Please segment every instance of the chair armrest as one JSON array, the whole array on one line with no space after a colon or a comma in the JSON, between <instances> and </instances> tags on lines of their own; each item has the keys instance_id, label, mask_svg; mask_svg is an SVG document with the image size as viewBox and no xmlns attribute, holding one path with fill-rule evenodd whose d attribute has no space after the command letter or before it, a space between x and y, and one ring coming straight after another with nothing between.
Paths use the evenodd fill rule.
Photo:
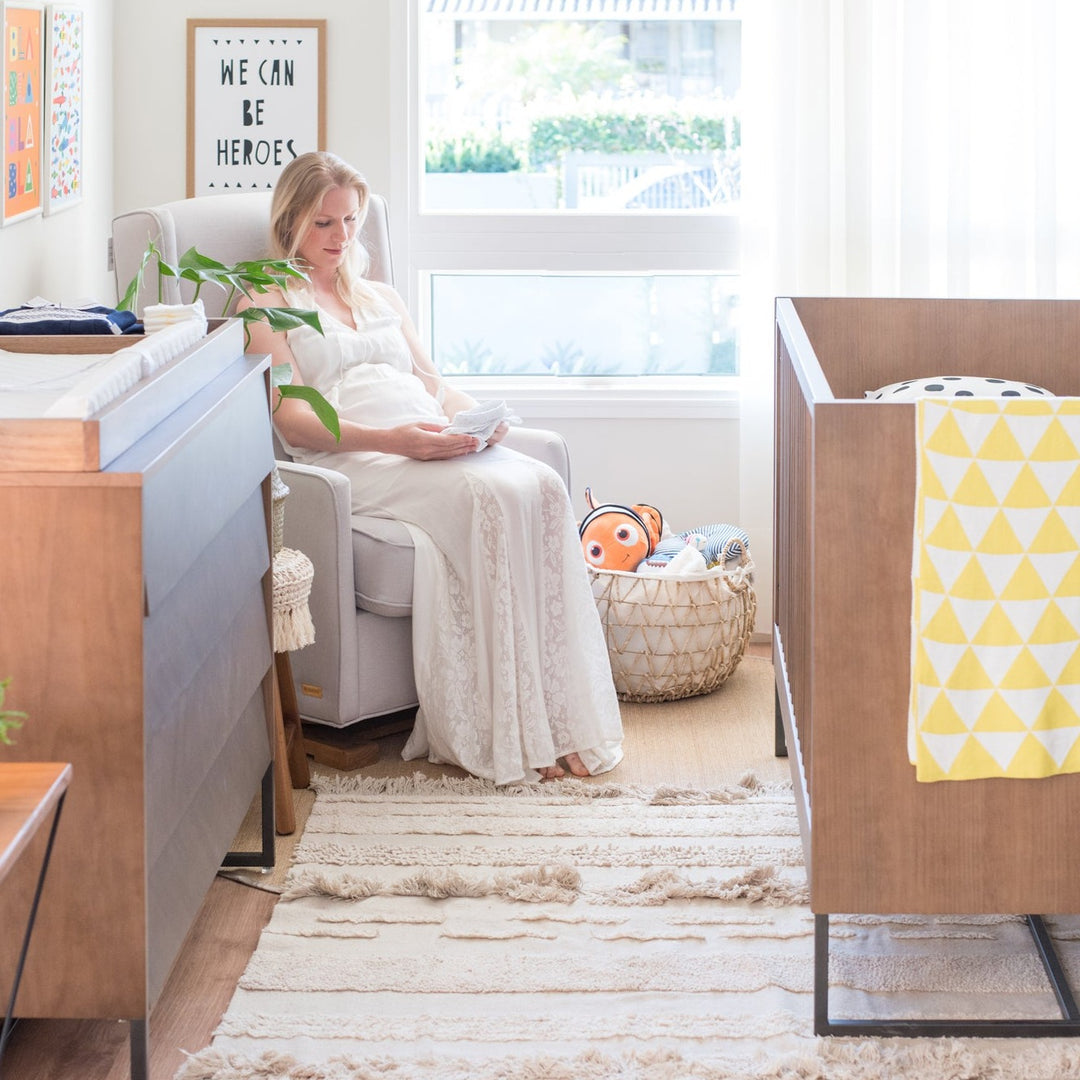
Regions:
<instances>
[{"instance_id":1,"label":"chair armrest","mask_svg":"<svg viewBox=\"0 0 1080 1080\"><path fill-rule=\"evenodd\" d=\"M568 490L570 492L570 460L568 448L564 438L558 433L550 430L517 426L511 426L502 443L507 447L536 459L550 466L559 474Z\"/></svg>"},{"instance_id":2,"label":"chair armrest","mask_svg":"<svg viewBox=\"0 0 1080 1080\"><path fill-rule=\"evenodd\" d=\"M285 460L277 460L278 471L289 489L285 504L283 545L303 551L314 563L316 555L320 555L320 562L336 577L352 574L351 507L351 488L349 478L339 471Z\"/></svg>"}]
</instances>

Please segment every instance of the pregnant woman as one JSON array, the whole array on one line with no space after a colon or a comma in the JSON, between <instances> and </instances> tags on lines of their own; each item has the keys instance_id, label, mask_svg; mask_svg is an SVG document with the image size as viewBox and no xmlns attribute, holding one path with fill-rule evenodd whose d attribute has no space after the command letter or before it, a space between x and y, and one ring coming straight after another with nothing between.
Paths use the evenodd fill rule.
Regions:
<instances>
[{"instance_id":1,"label":"pregnant woman","mask_svg":"<svg viewBox=\"0 0 1080 1080\"><path fill-rule=\"evenodd\" d=\"M456 415L477 405L469 396L446 384L426 354L401 298L390 286L364 279L367 257L358 237L368 206L368 185L356 171L331 153L302 154L287 166L275 187L271 213L271 256L296 260L310 280L259 297L262 304L316 308L325 334L304 326L281 334L260 321L251 324L252 348L292 367L294 384L313 385L338 409L342 439L337 443L305 402L296 398L276 399L275 428L293 458L342 471L351 479L353 512L401 520L414 540L413 637L415 677L420 708L402 756L455 765L498 784L604 773L621 761L622 728L604 637L590 589L569 499L560 477L546 465L499 445L508 428L501 422L486 440L446 430Z\"/></svg>"}]
</instances>

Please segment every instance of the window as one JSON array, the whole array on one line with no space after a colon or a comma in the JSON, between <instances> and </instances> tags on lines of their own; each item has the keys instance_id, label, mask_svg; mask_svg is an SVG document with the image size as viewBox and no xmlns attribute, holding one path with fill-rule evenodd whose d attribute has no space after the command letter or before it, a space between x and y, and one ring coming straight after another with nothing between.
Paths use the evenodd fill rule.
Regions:
<instances>
[{"instance_id":1,"label":"window","mask_svg":"<svg viewBox=\"0 0 1080 1080\"><path fill-rule=\"evenodd\" d=\"M431 322L436 331L439 369L446 375L504 375L613 376L737 374L738 276L699 274L433 274L429 277Z\"/></svg>"},{"instance_id":2,"label":"window","mask_svg":"<svg viewBox=\"0 0 1080 1080\"><path fill-rule=\"evenodd\" d=\"M410 47L409 264L423 328L440 369L463 376L670 377L737 374L738 368L741 25L738 0L691 0L674 16L666 0L442 0L410 0L407 39Z\"/></svg>"},{"instance_id":3,"label":"window","mask_svg":"<svg viewBox=\"0 0 1080 1080\"><path fill-rule=\"evenodd\" d=\"M588 2L539 4L518 0L484 6L485 17L473 16L474 4L424 0L420 39L421 136L424 146L422 201L424 210L555 210L628 211L703 209L737 204L739 138L737 105L740 75L740 21L719 16L724 5L733 16L733 3L706 5L715 17L671 19L663 2L653 5L665 18L626 20L625 15L649 10L636 0L607 4L608 17L595 17L606 6ZM560 17L534 18L546 10L558 12ZM576 7L586 15L567 17Z\"/></svg>"}]
</instances>

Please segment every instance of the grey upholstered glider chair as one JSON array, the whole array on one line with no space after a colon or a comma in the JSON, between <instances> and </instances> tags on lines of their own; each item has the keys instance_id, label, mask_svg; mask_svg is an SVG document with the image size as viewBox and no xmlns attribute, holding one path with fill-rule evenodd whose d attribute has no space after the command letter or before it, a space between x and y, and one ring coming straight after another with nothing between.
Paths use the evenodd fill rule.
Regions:
<instances>
[{"instance_id":1,"label":"grey upholstered glider chair","mask_svg":"<svg viewBox=\"0 0 1080 1080\"><path fill-rule=\"evenodd\" d=\"M310 602L316 642L291 656L301 719L338 728L415 706L411 637L413 548L406 527L394 520L351 515L350 481L338 471L291 462L275 438L275 451L281 475L290 490L285 509L284 545L305 552L316 568ZM189 247L227 264L267 254L270 192L237 193L189 198L121 214L112 221L112 241L118 296L132 279L151 237L167 261L174 263ZM362 236L371 256L371 278L392 283L392 267L386 200L374 194ZM557 433L514 426L505 443L550 464L569 485L569 460L565 442ZM188 302L190 285L166 278L165 303ZM221 316L222 290L204 288L201 294L209 317Z\"/></svg>"}]
</instances>

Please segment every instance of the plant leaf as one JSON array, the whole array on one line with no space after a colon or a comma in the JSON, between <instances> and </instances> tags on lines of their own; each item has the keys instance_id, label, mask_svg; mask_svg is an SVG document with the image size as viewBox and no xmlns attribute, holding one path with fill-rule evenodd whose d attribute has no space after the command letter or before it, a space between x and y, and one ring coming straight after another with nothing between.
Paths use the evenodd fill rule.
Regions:
<instances>
[{"instance_id":1,"label":"plant leaf","mask_svg":"<svg viewBox=\"0 0 1080 1080\"><path fill-rule=\"evenodd\" d=\"M256 260L252 261L242 261L235 264L232 270L245 275L263 275L276 278L294 278L304 280L309 280L308 276L289 260Z\"/></svg>"},{"instance_id":2,"label":"plant leaf","mask_svg":"<svg viewBox=\"0 0 1080 1080\"><path fill-rule=\"evenodd\" d=\"M284 385L288 385L292 382L293 372L291 364L284 364L272 365L270 369L271 379L271 388L275 389Z\"/></svg>"},{"instance_id":3,"label":"plant leaf","mask_svg":"<svg viewBox=\"0 0 1080 1080\"><path fill-rule=\"evenodd\" d=\"M262 307L254 306L238 311L236 317L241 318L245 323L262 320L266 321L273 331L286 331L304 325L309 326L322 335L323 331L317 312L313 310L283 307Z\"/></svg>"},{"instance_id":4,"label":"plant leaf","mask_svg":"<svg viewBox=\"0 0 1080 1080\"><path fill-rule=\"evenodd\" d=\"M117 310L133 310L133 306L141 283L141 271L129 283L123 295L118 302L117 306Z\"/></svg>"},{"instance_id":5,"label":"plant leaf","mask_svg":"<svg viewBox=\"0 0 1080 1080\"><path fill-rule=\"evenodd\" d=\"M28 714L20 710L6 710L2 708L6 689L11 680L10 676L0 681L0 743L12 745L13 741L8 733L21 727Z\"/></svg>"},{"instance_id":6,"label":"plant leaf","mask_svg":"<svg viewBox=\"0 0 1080 1080\"><path fill-rule=\"evenodd\" d=\"M336 441L340 442L341 435L339 418L335 410L321 393L313 387L302 385L294 386L290 384L284 384L277 387L282 398L291 397L306 401L311 407L321 422L334 437Z\"/></svg>"},{"instance_id":7,"label":"plant leaf","mask_svg":"<svg viewBox=\"0 0 1080 1080\"><path fill-rule=\"evenodd\" d=\"M151 259L160 255L152 241L148 239L148 245L143 254L138 270L133 278L129 283L117 306L117 310L134 310L134 304L141 287L145 270Z\"/></svg>"},{"instance_id":8,"label":"plant leaf","mask_svg":"<svg viewBox=\"0 0 1080 1080\"><path fill-rule=\"evenodd\" d=\"M200 253L195 247L191 247L181 256L178 264L181 269L192 269L202 271L226 271L227 267L222 263Z\"/></svg>"}]
</instances>

